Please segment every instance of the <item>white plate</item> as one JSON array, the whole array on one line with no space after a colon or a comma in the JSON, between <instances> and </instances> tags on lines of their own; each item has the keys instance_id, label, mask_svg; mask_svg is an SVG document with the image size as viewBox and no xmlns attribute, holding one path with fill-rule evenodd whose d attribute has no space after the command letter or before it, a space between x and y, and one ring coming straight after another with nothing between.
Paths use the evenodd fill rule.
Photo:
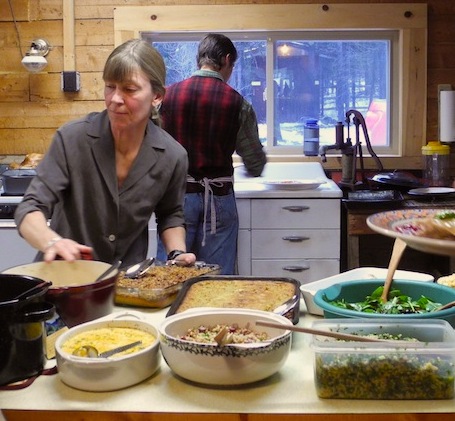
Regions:
<instances>
[{"instance_id":1,"label":"white plate","mask_svg":"<svg viewBox=\"0 0 455 421\"><path fill-rule=\"evenodd\" d=\"M455 193L455 189L454 188L446 187L427 187L425 188L420 188L412 189L408 191L408 194L414 196L431 196L429 197L436 196L442 196L451 195Z\"/></svg>"},{"instance_id":2,"label":"white plate","mask_svg":"<svg viewBox=\"0 0 455 421\"><path fill-rule=\"evenodd\" d=\"M362 267L345 272L313 282L301 285L300 289L302 293L308 312L317 315L323 315L323 310L313 302L314 296L319 289L323 289L337 283L351 280L374 279L385 279L387 272L387 268ZM401 270L397 270L394 275L394 279L407 280L411 280L427 282L433 282L434 278L432 275L423 273Z\"/></svg>"},{"instance_id":3,"label":"white plate","mask_svg":"<svg viewBox=\"0 0 455 421\"><path fill-rule=\"evenodd\" d=\"M410 247L417 250L428 253L450 256L455 256L455 240L445 240L413 235L411 230L406 230L406 226L416 224L420 218L432 217L432 216L447 209L443 208L420 208L416 209L405 209L383 212L372 215L367 218L367 225L374 231L393 238L401 238Z\"/></svg>"},{"instance_id":4,"label":"white plate","mask_svg":"<svg viewBox=\"0 0 455 421\"><path fill-rule=\"evenodd\" d=\"M322 180L302 180L284 179L282 180L267 180L263 181L263 184L273 189L278 190L297 190L314 189L318 188L322 184L326 182Z\"/></svg>"}]
</instances>

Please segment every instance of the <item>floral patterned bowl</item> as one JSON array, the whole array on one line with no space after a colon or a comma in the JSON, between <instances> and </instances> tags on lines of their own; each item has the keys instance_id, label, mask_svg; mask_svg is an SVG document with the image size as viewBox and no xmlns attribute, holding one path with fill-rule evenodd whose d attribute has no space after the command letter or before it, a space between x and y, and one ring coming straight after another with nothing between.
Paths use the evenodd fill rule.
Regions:
<instances>
[{"instance_id":1,"label":"floral patterned bowl","mask_svg":"<svg viewBox=\"0 0 455 421\"><path fill-rule=\"evenodd\" d=\"M175 374L187 380L198 383L219 386L232 386L251 383L265 379L276 373L284 364L289 354L291 346L291 331L286 329L286 325L292 325L291 321L283 316L264 311L238 308L196 308L170 316L163 321L159 327L161 351L166 362ZM231 325L235 324L241 327L248 327L255 332L265 332L268 337L263 343L259 342L236 344L230 344L222 346L215 343L196 342L182 339L189 329L194 329L202 326ZM254 324L259 320L283 324L283 329L260 327Z\"/></svg>"}]
</instances>

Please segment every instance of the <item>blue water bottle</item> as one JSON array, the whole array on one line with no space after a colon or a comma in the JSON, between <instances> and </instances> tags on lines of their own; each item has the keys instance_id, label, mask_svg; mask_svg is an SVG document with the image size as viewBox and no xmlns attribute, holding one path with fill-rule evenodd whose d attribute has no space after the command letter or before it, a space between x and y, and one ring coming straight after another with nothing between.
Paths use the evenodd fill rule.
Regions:
<instances>
[{"instance_id":1,"label":"blue water bottle","mask_svg":"<svg viewBox=\"0 0 455 421\"><path fill-rule=\"evenodd\" d=\"M304 128L304 156L318 156L319 152L319 132L318 119L310 118L306 120Z\"/></svg>"}]
</instances>

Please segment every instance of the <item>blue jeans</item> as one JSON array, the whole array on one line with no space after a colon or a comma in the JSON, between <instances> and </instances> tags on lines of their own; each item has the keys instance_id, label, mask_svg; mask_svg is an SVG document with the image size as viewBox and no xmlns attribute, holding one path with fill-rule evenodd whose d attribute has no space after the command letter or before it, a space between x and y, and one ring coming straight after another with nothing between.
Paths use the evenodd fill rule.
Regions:
<instances>
[{"instance_id":1,"label":"blue jeans","mask_svg":"<svg viewBox=\"0 0 455 421\"><path fill-rule=\"evenodd\" d=\"M212 234L210 219L211 217L210 202L208 206L205 229L206 233L205 244L206 245L202 246L204 223L204 193L188 193L185 195L184 210L186 228L186 243L187 251L195 254L198 260L203 261L209 264L216 264L220 266L222 275L229 275L236 274L237 246L238 231L239 227L238 216L234 192L232 192L227 195L219 196L215 195L213 196L216 214L216 233ZM166 260L166 255L162 244L159 240L158 244L157 259L164 261Z\"/></svg>"}]
</instances>

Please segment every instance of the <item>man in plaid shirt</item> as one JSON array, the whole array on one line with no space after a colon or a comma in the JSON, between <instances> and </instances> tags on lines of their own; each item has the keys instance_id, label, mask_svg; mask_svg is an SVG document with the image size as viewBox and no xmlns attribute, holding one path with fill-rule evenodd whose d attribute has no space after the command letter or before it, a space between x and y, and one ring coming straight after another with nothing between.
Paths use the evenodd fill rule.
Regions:
<instances>
[{"instance_id":1,"label":"man in plaid shirt","mask_svg":"<svg viewBox=\"0 0 455 421\"><path fill-rule=\"evenodd\" d=\"M197 62L198 70L190 77L167 88L161 109L163 128L188 150L189 166L184 210L187 233L186 241L187 251L195 253L198 259L208 263L221 265L221 274L236 274L236 265L238 226L238 217L233 186L233 165L232 156L235 151L242 159L248 173L254 177L260 175L267 161L265 153L259 139L256 115L250 103L227 83L231 75L238 55L235 47L229 38L221 34L209 34L201 40L198 49ZM163 250L159 244L158 251L158 258L163 260Z\"/></svg>"}]
</instances>

